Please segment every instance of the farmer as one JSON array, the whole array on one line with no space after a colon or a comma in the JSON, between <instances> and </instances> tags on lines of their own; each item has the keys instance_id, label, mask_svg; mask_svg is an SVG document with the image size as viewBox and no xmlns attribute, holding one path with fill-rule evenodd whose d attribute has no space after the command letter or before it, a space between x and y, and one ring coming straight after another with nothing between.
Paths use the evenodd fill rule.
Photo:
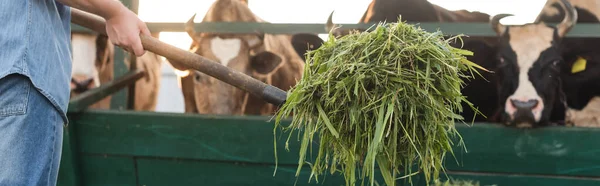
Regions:
<instances>
[{"instance_id":1,"label":"farmer","mask_svg":"<svg viewBox=\"0 0 600 186\"><path fill-rule=\"evenodd\" d=\"M139 33L150 35L148 28L137 16L118 1L112 0L2 0L0 4L0 186L41 186L56 185L61 157L63 133L63 125L69 124L66 117L67 106L70 95L71 62L70 41L70 10L69 6L96 14L106 19L108 36L113 43L134 52L136 56L144 55L144 50L141 44Z\"/></svg>"}]
</instances>

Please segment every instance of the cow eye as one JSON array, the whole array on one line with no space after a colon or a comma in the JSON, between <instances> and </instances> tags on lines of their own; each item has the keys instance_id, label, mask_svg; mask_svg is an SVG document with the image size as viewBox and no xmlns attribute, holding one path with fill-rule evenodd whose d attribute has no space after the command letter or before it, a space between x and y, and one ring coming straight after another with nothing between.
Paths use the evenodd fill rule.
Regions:
<instances>
[{"instance_id":1,"label":"cow eye","mask_svg":"<svg viewBox=\"0 0 600 186\"><path fill-rule=\"evenodd\" d=\"M195 74L194 72L194 77L195 81L200 81L201 80L201 76L200 73L196 72Z\"/></svg>"},{"instance_id":2,"label":"cow eye","mask_svg":"<svg viewBox=\"0 0 600 186\"><path fill-rule=\"evenodd\" d=\"M553 70L552 71L556 72L560 71L560 67L559 66L561 61L559 60L556 60L552 61L552 62L549 69Z\"/></svg>"},{"instance_id":3,"label":"cow eye","mask_svg":"<svg viewBox=\"0 0 600 186\"><path fill-rule=\"evenodd\" d=\"M556 60L551 63L553 69L558 69L560 64L560 60Z\"/></svg>"},{"instance_id":4,"label":"cow eye","mask_svg":"<svg viewBox=\"0 0 600 186\"><path fill-rule=\"evenodd\" d=\"M498 60L498 67L502 67L506 66L506 62L505 58L501 57L499 57Z\"/></svg>"}]
</instances>

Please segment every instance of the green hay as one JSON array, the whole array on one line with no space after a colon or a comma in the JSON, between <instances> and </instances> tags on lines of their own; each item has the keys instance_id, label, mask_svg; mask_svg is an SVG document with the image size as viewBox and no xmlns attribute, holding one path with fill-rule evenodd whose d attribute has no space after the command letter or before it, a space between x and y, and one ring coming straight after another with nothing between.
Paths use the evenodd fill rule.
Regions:
<instances>
[{"instance_id":1,"label":"green hay","mask_svg":"<svg viewBox=\"0 0 600 186\"><path fill-rule=\"evenodd\" d=\"M472 78L474 67L481 68L466 59L472 52L449 46L451 40L460 39L460 35L445 41L441 32L431 33L403 22L380 24L371 32L355 33L337 39L332 36L318 49L308 53L303 77L289 92L286 103L281 107L276 116L274 134L280 126L284 131L290 131L289 141L293 130L303 131L298 133L301 141L299 165L296 176L298 176L307 156L307 151L313 143L314 135L318 135L319 152L314 162L308 162L312 171L310 180L314 179L318 182L321 175L328 171L332 174L340 171L346 179L346 185L356 185L358 177L364 186L365 177L373 185L377 165L387 185L395 185L395 180L409 178L420 173L424 173L427 183L438 179L439 173L444 171L442 163L447 152L452 153L452 137L459 137L459 144L464 143L455 129L454 123L464 120L458 113L462 111L461 103L466 102L476 111L460 92L463 85L462 78ZM285 127L280 125L280 121L293 113L293 119L290 126ZM414 165L419 166L417 171L411 170Z\"/></svg>"}]
</instances>

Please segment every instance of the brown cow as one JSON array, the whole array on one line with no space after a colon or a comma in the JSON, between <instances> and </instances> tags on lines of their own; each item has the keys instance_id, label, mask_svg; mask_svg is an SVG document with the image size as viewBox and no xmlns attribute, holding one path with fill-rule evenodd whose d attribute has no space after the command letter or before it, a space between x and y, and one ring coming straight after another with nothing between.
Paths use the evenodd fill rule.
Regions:
<instances>
[{"instance_id":1,"label":"brown cow","mask_svg":"<svg viewBox=\"0 0 600 186\"><path fill-rule=\"evenodd\" d=\"M72 45L73 61L71 87L71 98L91 89L112 81L114 77L113 62L114 64L114 45L110 42L106 36L102 35L72 32ZM136 82L136 90L134 110L147 111L151 111L155 110L158 94L158 88L160 84L161 76L161 61L160 56L148 51L142 56L137 58L137 67L146 71L146 75L141 79ZM110 109L111 96L109 96L87 108L93 109ZM153 37L158 37L158 34L153 34ZM129 60L125 60L127 65Z\"/></svg>"},{"instance_id":2,"label":"brown cow","mask_svg":"<svg viewBox=\"0 0 600 186\"><path fill-rule=\"evenodd\" d=\"M195 53L269 84L288 91L301 77L303 71L304 63L301 57L309 43L313 46L320 46L322 40L313 34L284 35L262 34L229 34L197 33L194 29L194 16L186 23L186 31L193 40L190 50ZM178 65L176 61L171 61L172 66L179 70L189 70L189 75L180 79L185 102L186 112L191 113L239 115L243 114L250 115L263 115L274 114L275 106L255 97L244 91L205 74ZM206 14L202 22L266 22L253 14L245 1L235 0L216 0ZM310 41L319 41L314 44Z\"/></svg>"},{"instance_id":3,"label":"brown cow","mask_svg":"<svg viewBox=\"0 0 600 186\"><path fill-rule=\"evenodd\" d=\"M147 50L144 55L136 58L136 67L145 71L145 76L137 81L135 85L135 102L133 110L142 111L154 111L156 108L162 75L161 72L162 66L162 60L160 56ZM127 58L125 61L128 68L129 68L130 62ZM158 38L158 34L153 34L153 37Z\"/></svg>"},{"instance_id":4,"label":"brown cow","mask_svg":"<svg viewBox=\"0 0 600 186\"><path fill-rule=\"evenodd\" d=\"M112 66L114 51L114 45L108 45L108 37L94 34L82 33L73 32L71 37L72 49L72 68L71 91L71 98L72 98L88 90L109 82L113 80L114 72ZM110 109L110 104L111 96L109 96L88 107L92 109Z\"/></svg>"}]
</instances>

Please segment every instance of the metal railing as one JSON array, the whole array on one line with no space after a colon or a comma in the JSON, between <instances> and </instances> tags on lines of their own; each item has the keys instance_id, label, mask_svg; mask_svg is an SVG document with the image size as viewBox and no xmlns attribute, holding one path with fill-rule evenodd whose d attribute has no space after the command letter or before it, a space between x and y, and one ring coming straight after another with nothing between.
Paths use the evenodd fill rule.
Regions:
<instances>
[{"instance_id":1,"label":"metal railing","mask_svg":"<svg viewBox=\"0 0 600 186\"><path fill-rule=\"evenodd\" d=\"M206 23L195 23L195 27L198 32L227 33L235 33L239 34L246 33L254 33L259 32L273 34L291 34L304 33L325 34L329 33L325 29L325 24L305 24L283 23L260 23L238 22L208 22ZM461 34L469 36L495 36L496 34L487 23L419 23L407 22L410 24L414 24L426 30L431 32L439 30L446 34L452 35ZM582 23L575 26L567 35L567 37L600 37L600 24ZM184 26L184 22L174 23L147 22L147 24L151 32L185 32ZM359 29L367 29L379 23L370 23L368 24L340 24L342 28ZM92 32L88 29L77 25L72 25L72 31L77 32Z\"/></svg>"}]
</instances>

